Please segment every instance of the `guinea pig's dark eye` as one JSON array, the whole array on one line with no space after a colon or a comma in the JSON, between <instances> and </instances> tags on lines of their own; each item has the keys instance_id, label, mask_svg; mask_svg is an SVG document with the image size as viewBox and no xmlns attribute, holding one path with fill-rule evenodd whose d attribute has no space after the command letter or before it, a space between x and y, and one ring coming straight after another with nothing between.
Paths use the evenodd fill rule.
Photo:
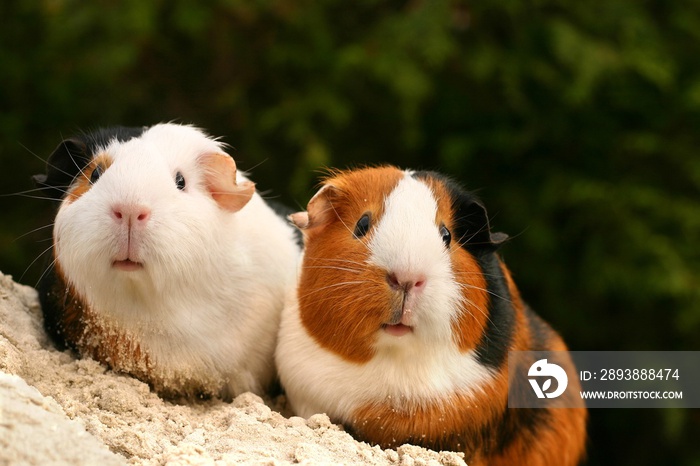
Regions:
<instances>
[{"instance_id":1,"label":"guinea pig's dark eye","mask_svg":"<svg viewBox=\"0 0 700 466\"><path fill-rule=\"evenodd\" d=\"M96 165L92 171L90 177L90 183L92 184L96 183L98 179L99 179L103 172L102 166Z\"/></svg>"},{"instance_id":2,"label":"guinea pig's dark eye","mask_svg":"<svg viewBox=\"0 0 700 466\"><path fill-rule=\"evenodd\" d=\"M179 190L184 190L186 185L185 179L181 172L177 171L175 178L175 181L176 185Z\"/></svg>"},{"instance_id":3,"label":"guinea pig's dark eye","mask_svg":"<svg viewBox=\"0 0 700 466\"><path fill-rule=\"evenodd\" d=\"M442 224L440 228L440 232L442 239L445 244L446 247L449 248L451 241L451 234L450 232L444 224Z\"/></svg>"},{"instance_id":4,"label":"guinea pig's dark eye","mask_svg":"<svg viewBox=\"0 0 700 466\"><path fill-rule=\"evenodd\" d=\"M354 235L356 238L360 238L366 235L371 225L370 216L369 214L364 214L358 221L355 226Z\"/></svg>"}]
</instances>

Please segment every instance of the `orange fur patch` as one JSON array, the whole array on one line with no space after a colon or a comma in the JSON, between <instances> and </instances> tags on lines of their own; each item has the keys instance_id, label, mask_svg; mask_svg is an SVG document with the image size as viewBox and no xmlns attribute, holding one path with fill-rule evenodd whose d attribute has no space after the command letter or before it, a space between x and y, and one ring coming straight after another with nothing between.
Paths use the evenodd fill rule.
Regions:
<instances>
[{"instance_id":1,"label":"orange fur patch","mask_svg":"<svg viewBox=\"0 0 700 466\"><path fill-rule=\"evenodd\" d=\"M501 271L504 275L509 292L511 301L517 314L524 311L524 304L521 297L520 293L515 284L510 271L505 265L502 261L500 263Z\"/></svg>"},{"instance_id":2,"label":"orange fur patch","mask_svg":"<svg viewBox=\"0 0 700 466\"><path fill-rule=\"evenodd\" d=\"M585 450L586 410L582 408L567 408L549 409L542 413L545 417L529 428L518 423L519 409L507 408L507 375L504 370L497 377L494 382L475 395L455 393L441 400L393 400L381 403L370 403L356 410L348 427L358 439L387 448L395 448L405 443L415 444L439 451L444 450L465 452L465 461L471 466L575 466L580 462ZM509 415L514 417L506 420Z\"/></svg>"},{"instance_id":3,"label":"orange fur patch","mask_svg":"<svg viewBox=\"0 0 700 466\"><path fill-rule=\"evenodd\" d=\"M441 400L393 400L382 403L370 403L356 410L353 414L350 428L360 438L374 444L378 444L384 448L395 448L405 443L423 446L437 450L465 451L469 455L467 459L483 448L480 444L485 441L481 436L481 430L492 422L505 408L507 401L507 378L499 377L481 393L474 395L455 393Z\"/></svg>"},{"instance_id":4,"label":"orange fur patch","mask_svg":"<svg viewBox=\"0 0 700 466\"><path fill-rule=\"evenodd\" d=\"M112 162L112 159L106 154L100 154L95 157L86 167L82 169L80 174L74 180L65 198L64 202L70 204L76 200L89 190L93 186L90 180L94 170L98 168L98 167L104 171L108 169Z\"/></svg>"},{"instance_id":5,"label":"orange fur patch","mask_svg":"<svg viewBox=\"0 0 700 466\"><path fill-rule=\"evenodd\" d=\"M521 298L520 293L513 280L510 271L502 261L500 261L500 267L507 285L511 303L513 307L515 315L515 326L512 350L517 351L527 351L535 349L532 345L531 333L524 313L525 305ZM552 335L554 339L547 343L551 345L549 349L553 351L560 351L557 341L561 341L560 337L552 330Z\"/></svg>"},{"instance_id":6,"label":"orange fur patch","mask_svg":"<svg viewBox=\"0 0 700 466\"><path fill-rule=\"evenodd\" d=\"M365 262L370 254L366 244L373 232L362 238L355 238L353 234L356 222L366 213L370 213L372 225L376 225L383 213L385 197L392 191L405 174L392 166L374 169L343 172L337 172L335 176L326 180L324 184L334 186L333 190L327 190L317 206L323 213L324 222L320 226L310 217L310 229L304 230L306 247L300 280L298 296L301 320L306 329L318 344L349 361L361 363L369 361L373 355L377 332L387 319L389 297L384 271L368 267Z\"/></svg>"},{"instance_id":7,"label":"orange fur patch","mask_svg":"<svg viewBox=\"0 0 700 466\"><path fill-rule=\"evenodd\" d=\"M452 333L460 350L464 352L474 349L479 342L486 326L489 312L489 296L486 290L487 283L474 257L461 247L453 244L451 253L454 273L458 282L462 288L462 310L457 319L452 322Z\"/></svg>"}]
</instances>

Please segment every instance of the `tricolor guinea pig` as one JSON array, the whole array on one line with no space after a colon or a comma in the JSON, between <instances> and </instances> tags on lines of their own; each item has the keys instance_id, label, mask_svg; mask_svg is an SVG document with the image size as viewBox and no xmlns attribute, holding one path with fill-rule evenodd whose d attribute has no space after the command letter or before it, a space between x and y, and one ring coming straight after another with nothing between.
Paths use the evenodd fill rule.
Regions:
<instances>
[{"instance_id":1,"label":"tricolor guinea pig","mask_svg":"<svg viewBox=\"0 0 700 466\"><path fill-rule=\"evenodd\" d=\"M508 271L496 251L507 235L490 232L487 214L481 202L447 178L432 172L403 171L392 166L335 172L309 202L306 210L289 218L304 232L304 250L297 292L284 309L276 357L280 378L292 409L302 417L326 412L332 420L345 425L358 439L390 449L408 442L437 450L462 451L469 466L495 465L566 466L578 464L584 453L586 408L548 409L508 409L508 352L512 350L567 350L562 338L524 304ZM566 352L568 368L574 367Z\"/></svg>"},{"instance_id":2,"label":"tricolor guinea pig","mask_svg":"<svg viewBox=\"0 0 700 466\"><path fill-rule=\"evenodd\" d=\"M286 290L295 285L299 254L295 228L275 212L255 191L255 185L239 172L233 159L223 151L222 145L194 127L174 124L160 124L146 128L110 128L64 140L49 157L47 173L34 178L48 195L60 201L53 228L53 263L38 285L47 330L59 347L69 347L118 371L128 373L150 384L157 393L170 397L219 396L229 398L247 390L261 394L275 378L274 349Z\"/></svg>"}]
</instances>

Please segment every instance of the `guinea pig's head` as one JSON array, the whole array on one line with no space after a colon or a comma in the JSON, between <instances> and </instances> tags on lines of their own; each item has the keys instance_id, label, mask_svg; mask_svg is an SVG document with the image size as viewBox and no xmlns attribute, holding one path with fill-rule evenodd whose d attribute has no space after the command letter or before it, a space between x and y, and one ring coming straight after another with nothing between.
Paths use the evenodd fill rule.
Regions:
<instances>
[{"instance_id":1,"label":"guinea pig's head","mask_svg":"<svg viewBox=\"0 0 700 466\"><path fill-rule=\"evenodd\" d=\"M61 143L49 158L47 174L34 177L49 195L61 199L54 226L54 253L58 272L89 302L119 299L132 295L155 295L174 291L186 284L188 279L211 269L223 252L224 234L234 220L230 214L242 209L254 195L254 184L236 176L236 166L232 158L224 153L220 144L193 127L173 124L161 124L148 128L112 128L71 138Z\"/></svg>"},{"instance_id":2,"label":"guinea pig's head","mask_svg":"<svg viewBox=\"0 0 700 466\"><path fill-rule=\"evenodd\" d=\"M390 352L406 348L433 348L442 345L456 345L462 352L475 348L486 325L489 296L481 260L494 255L496 248L507 236L490 232L487 214L481 202L447 178L432 172L413 172L388 166L337 172L326 180L308 204L307 211L294 214L289 218L304 232L305 250L298 292L301 320L310 335L322 346L351 361L365 363L379 352Z\"/></svg>"}]
</instances>

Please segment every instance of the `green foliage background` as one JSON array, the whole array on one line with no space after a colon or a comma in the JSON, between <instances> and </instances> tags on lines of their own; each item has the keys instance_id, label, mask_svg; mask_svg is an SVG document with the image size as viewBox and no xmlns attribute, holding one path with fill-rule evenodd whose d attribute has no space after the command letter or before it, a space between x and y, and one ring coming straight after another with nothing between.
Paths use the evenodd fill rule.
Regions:
<instances>
[{"instance_id":1,"label":"green foliage background","mask_svg":"<svg viewBox=\"0 0 700 466\"><path fill-rule=\"evenodd\" d=\"M382 163L443 171L478 192L488 205L494 227L513 236L502 251L526 300L564 335L572 350L700 350L700 155L700 5L699 1L553 0L466 2L440 0L383 1L225 0L98 0L27 0L0 4L0 190L4 195L31 189L30 175L44 171L43 161L63 138L79 130L114 124L141 126L169 120L199 125L236 148L233 155L263 190L297 208L306 205L323 168ZM700 465L700 413L696 410L601 410L591 411L589 461L590 465ZM46 201L13 195L0 198L0 270L33 286L44 267L42 258L30 265L50 243L49 225L53 207Z\"/></svg>"}]
</instances>

